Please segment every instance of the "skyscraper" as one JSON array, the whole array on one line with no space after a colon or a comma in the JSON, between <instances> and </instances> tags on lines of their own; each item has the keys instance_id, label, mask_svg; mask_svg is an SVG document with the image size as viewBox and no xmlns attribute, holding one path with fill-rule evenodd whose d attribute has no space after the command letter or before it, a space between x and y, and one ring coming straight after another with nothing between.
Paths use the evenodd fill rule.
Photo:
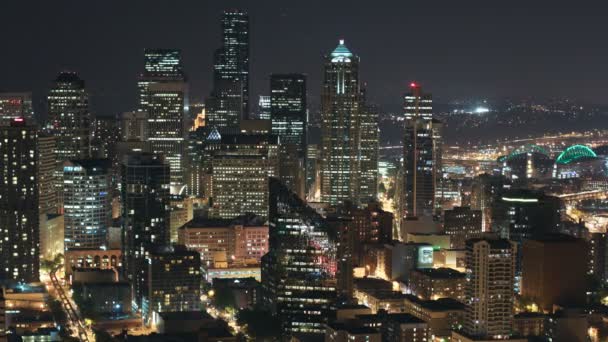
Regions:
<instances>
[{"instance_id":1,"label":"skyscraper","mask_svg":"<svg viewBox=\"0 0 608 342\"><path fill-rule=\"evenodd\" d=\"M0 167L0 279L27 282L39 281L39 230L38 171L37 130L35 126L28 125L23 118L14 118L9 126L0 127L0 153L3 157Z\"/></svg>"},{"instance_id":2,"label":"skyscraper","mask_svg":"<svg viewBox=\"0 0 608 342\"><path fill-rule=\"evenodd\" d=\"M77 74L72 72L63 72L58 75L48 95L48 110L50 127L49 132L57 138L57 157L59 161L63 161L73 159L88 158L90 155L90 150L92 117L89 111L88 99L88 95L85 89L85 82L79 78Z\"/></svg>"},{"instance_id":3,"label":"skyscraper","mask_svg":"<svg viewBox=\"0 0 608 342\"><path fill-rule=\"evenodd\" d=\"M15 118L23 118L33 123L34 121L34 117L31 93L27 92L21 92L17 93L0 93L0 125L10 125L11 120Z\"/></svg>"},{"instance_id":4,"label":"skyscraper","mask_svg":"<svg viewBox=\"0 0 608 342\"><path fill-rule=\"evenodd\" d=\"M284 334L322 334L328 319L330 307L337 297L337 246L334 234L321 216L275 178L271 178L270 191L270 224L269 251L262 259L262 282L264 303L280 317Z\"/></svg>"},{"instance_id":5,"label":"skyscraper","mask_svg":"<svg viewBox=\"0 0 608 342\"><path fill-rule=\"evenodd\" d=\"M404 111L405 125L403 169L402 173L403 191L400 199L399 218L406 217L429 216L433 214L435 209L435 191L438 179L441 175L441 126L440 122L432 118L432 99L430 94L424 94L418 84L411 83L411 92L405 95Z\"/></svg>"},{"instance_id":6,"label":"skyscraper","mask_svg":"<svg viewBox=\"0 0 608 342\"><path fill-rule=\"evenodd\" d=\"M149 137L150 147L153 153L164 155L166 160L170 167L171 173L171 193L180 193L181 187L185 185L185 177L184 173L185 163L185 144L186 132L184 110L187 95L185 82L172 82L170 83L155 83L149 85L148 92Z\"/></svg>"},{"instance_id":7,"label":"skyscraper","mask_svg":"<svg viewBox=\"0 0 608 342\"><path fill-rule=\"evenodd\" d=\"M144 70L140 75L138 81L139 100L138 111L147 111L149 100L148 90L150 85L156 83L177 82L181 82L185 81L180 50L174 49L145 49L144 54Z\"/></svg>"},{"instance_id":8,"label":"skyscraper","mask_svg":"<svg viewBox=\"0 0 608 342\"><path fill-rule=\"evenodd\" d=\"M514 243L504 239L495 240L477 239L471 239L466 242L466 269L467 279L465 291L466 317L464 327L464 332L471 336L487 338L499 338L506 339L512 332L514 292L513 286L515 274L515 257L516 247Z\"/></svg>"},{"instance_id":9,"label":"skyscraper","mask_svg":"<svg viewBox=\"0 0 608 342\"><path fill-rule=\"evenodd\" d=\"M222 46L214 52L214 63L213 90L207 101L208 126L219 128L221 132L231 131L236 132L240 120L248 117L249 111L249 18L247 13L239 10L229 10L224 12L221 22L222 26Z\"/></svg>"},{"instance_id":10,"label":"skyscraper","mask_svg":"<svg viewBox=\"0 0 608 342\"><path fill-rule=\"evenodd\" d=\"M271 91L270 102L270 115L272 123L272 133L280 138L280 164L279 177L284 183L301 198L305 198L306 168L307 122L306 89L306 76L302 74L273 74L270 78L270 87Z\"/></svg>"},{"instance_id":11,"label":"skyscraper","mask_svg":"<svg viewBox=\"0 0 608 342\"><path fill-rule=\"evenodd\" d=\"M278 138L273 135L224 134L218 144L209 146L210 149L216 149L211 154L212 184L212 201L211 216L218 218L231 219L249 213L253 213L264 218L268 218L268 177L277 175Z\"/></svg>"},{"instance_id":12,"label":"skyscraper","mask_svg":"<svg viewBox=\"0 0 608 342\"><path fill-rule=\"evenodd\" d=\"M263 120L270 120L271 118L271 96L264 95L260 95L259 97L258 106L258 119Z\"/></svg>"},{"instance_id":13,"label":"skyscraper","mask_svg":"<svg viewBox=\"0 0 608 342\"><path fill-rule=\"evenodd\" d=\"M38 151L39 159L38 166L39 188L39 202L40 214L55 214L58 212L57 193L56 185L57 181L55 175L57 167L56 148L56 138L50 134L40 133L38 139Z\"/></svg>"},{"instance_id":14,"label":"skyscraper","mask_svg":"<svg viewBox=\"0 0 608 342\"><path fill-rule=\"evenodd\" d=\"M372 192L367 185L362 187L363 184L369 184L369 179L362 183L361 175L373 174L378 172L366 169L371 167L377 169L377 165L363 161L377 159L369 154L377 154L377 149L362 149L362 144L370 138L366 134L375 130L363 129L363 120L375 122L374 115L366 112L359 80L359 57L353 54L344 44L342 39L338 46L325 58L324 78L321 99L322 130L321 171L321 200L333 205L349 200L359 203L368 201L370 196L375 198L375 185ZM374 133L377 137L377 127Z\"/></svg>"},{"instance_id":15,"label":"skyscraper","mask_svg":"<svg viewBox=\"0 0 608 342\"><path fill-rule=\"evenodd\" d=\"M88 248L97 249L107 245L107 234L112 222L111 193L111 162L107 159L87 159L68 161L64 163L63 171L63 191L65 235L65 248Z\"/></svg>"},{"instance_id":16,"label":"skyscraper","mask_svg":"<svg viewBox=\"0 0 608 342\"><path fill-rule=\"evenodd\" d=\"M170 183L169 166L163 161L162 157L148 153L134 153L125 156L122 166L122 211L123 231L122 244L123 270L127 279L132 282L134 302L142 311L147 312L147 302L143 301L147 287L147 268L145 261L154 245L165 245L169 243L169 217L170 195L169 191Z\"/></svg>"},{"instance_id":17,"label":"skyscraper","mask_svg":"<svg viewBox=\"0 0 608 342\"><path fill-rule=\"evenodd\" d=\"M152 153L163 154L170 167L172 191L176 193L180 191L185 182L183 170L185 159L184 154L186 133L188 98L188 89L182 65L181 51L173 49L146 49L144 53L144 71L140 76L138 83L140 102L140 110L148 113L148 127L149 133L148 138Z\"/></svg>"}]
</instances>

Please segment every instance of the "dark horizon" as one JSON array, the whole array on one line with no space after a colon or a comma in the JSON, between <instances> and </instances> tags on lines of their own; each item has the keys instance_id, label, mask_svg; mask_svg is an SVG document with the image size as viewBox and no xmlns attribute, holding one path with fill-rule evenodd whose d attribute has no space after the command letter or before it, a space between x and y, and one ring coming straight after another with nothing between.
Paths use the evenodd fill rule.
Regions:
<instances>
[{"instance_id":1,"label":"dark horizon","mask_svg":"<svg viewBox=\"0 0 608 342\"><path fill-rule=\"evenodd\" d=\"M270 73L297 72L307 73L309 98L312 104L318 103L323 55L330 52L342 38L351 50L360 56L362 79L367 85L369 100L390 111L401 106L401 97L411 80L416 80L441 103L455 98L550 97L565 97L596 104L608 104L605 94L606 89L608 48L601 43L608 24L602 17L608 5L572 6L535 4L442 3L409 4L403 3L351 1L286 3L273 0L253 3L249 1L183 2L181 7L163 7L159 1L142 1L91 3L69 1L51 2L25 1L4 3L5 19L0 25L0 29L14 34L5 36L5 53L0 58L0 91L33 91L38 114L46 114L42 104L52 80L63 70L76 71L87 83L93 113L103 117L134 109L136 102L136 78L143 68L143 48L178 48L182 50L192 101L203 101L211 91L212 53L220 44L220 14L226 8L240 8L249 12L251 24L251 50L252 108L256 108L258 95L267 94Z\"/></svg>"}]
</instances>

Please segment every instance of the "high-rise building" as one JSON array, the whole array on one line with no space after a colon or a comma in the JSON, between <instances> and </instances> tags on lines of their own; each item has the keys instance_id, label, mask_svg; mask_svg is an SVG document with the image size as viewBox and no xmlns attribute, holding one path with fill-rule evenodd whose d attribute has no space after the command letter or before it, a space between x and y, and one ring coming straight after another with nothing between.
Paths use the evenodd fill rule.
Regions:
<instances>
[{"instance_id":1,"label":"high-rise building","mask_svg":"<svg viewBox=\"0 0 608 342\"><path fill-rule=\"evenodd\" d=\"M473 210L469 207L455 207L451 210L444 210L444 233L450 237L451 248L456 249L461 249L465 248L465 243L468 239L480 237L482 233L482 214L481 210Z\"/></svg>"},{"instance_id":2,"label":"high-rise building","mask_svg":"<svg viewBox=\"0 0 608 342\"><path fill-rule=\"evenodd\" d=\"M39 202L40 214L56 214L58 211L57 185L56 172L57 168L56 147L56 139L54 136L44 133L40 133L38 139L38 153L39 157L38 164L39 192Z\"/></svg>"},{"instance_id":3,"label":"high-rise building","mask_svg":"<svg viewBox=\"0 0 608 342\"><path fill-rule=\"evenodd\" d=\"M61 72L54 81L53 85L49 92L48 97L49 132L58 139L56 142L57 146L56 153L58 161L63 161L74 159L88 158L90 154L91 135L93 119L89 110L88 95L85 89L85 83L76 73L70 72Z\"/></svg>"},{"instance_id":4,"label":"high-rise building","mask_svg":"<svg viewBox=\"0 0 608 342\"><path fill-rule=\"evenodd\" d=\"M146 294L148 279L146 261L150 251L155 245L167 245L170 239L169 232L170 182L169 167L160 156L148 153L135 153L125 156L122 166L121 188L123 233L122 244L123 270L127 279L131 281L133 288L134 304L145 312L148 308L148 302L143 300Z\"/></svg>"},{"instance_id":5,"label":"high-rise building","mask_svg":"<svg viewBox=\"0 0 608 342\"><path fill-rule=\"evenodd\" d=\"M533 238L539 238L545 235L559 233L561 224L561 202L558 197L550 196L538 191L522 189L514 189L505 192L493 203L492 212L492 231L498 233L503 237L515 242L518 246L516 268L516 291L519 292L520 281L522 266L522 244L525 240Z\"/></svg>"},{"instance_id":6,"label":"high-rise building","mask_svg":"<svg viewBox=\"0 0 608 342\"><path fill-rule=\"evenodd\" d=\"M107 159L87 159L83 160L75 160L64 162L63 171L63 187L65 243L65 249L80 248L98 249L107 245L107 234L112 223L111 190L111 162Z\"/></svg>"},{"instance_id":7,"label":"high-rise building","mask_svg":"<svg viewBox=\"0 0 608 342\"><path fill-rule=\"evenodd\" d=\"M149 256L148 269L149 280L147 284L148 288L147 293L149 297L149 313L154 323L154 314L165 312L179 312L198 311L202 308L200 306L201 282L202 278L201 273L201 260L198 252L188 250L183 246L160 246L151 251Z\"/></svg>"},{"instance_id":8,"label":"high-rise building","mask_svg":"<svg viewBox=\"0 0 608 342\"><path fill-rule=\"evenodd\" d=\"M323 334L325 325L329 317L328 313L337 295L337 276L336 242L325 221L316 211L308 206L277 179L272 177L270 187L270 226L269 251L262 259L262 282L264 302L270 309L277 313L281 321L284 334Z\"/></svg>"},{"instance_id":9,"label":"high-rise building","mask_svg":"<svg viewBox=\"0 0 608 342\"><path fill-rule=\"evenodd\" d=\"M403 189L399 203L399 217L432 216L436 209L435 196L438 181L441 177L441 123L432 118L432 102L431 95L423 93L420 86L415 83L411 83L411 92L405 95L404 111L405 123L404 150L402 177L399 181L403 183Z\"/></svg>"},{"instance_id":10,"label":"high-rise building","mask_svg":"<svg viewBox=\"0 0 608 342\"><path fill-rule=\"evenodd\" d=\"M512 334L513 316L515 265L516 244L505 239L490 240L486 239L471 239L466 242L466 271L467 279L465 290L466 318L464 324L464 332L469 335L477 337L506 339Z\"/></svg>"},{"instance_id":11,"label":"high-rise building","mask_svg":"<svg viewBox=\"0 0 608 342\"><path fill-rule=\"evenodd\" d=\"M184 167L184 143L186 136L187 128L188 88L183 70L181 54L180 50L172 49L145 49L144 54L144 70L138 80L139 98L139 110L148 113L148 132L147 139L150 143L151 152L163 155L170 166L172 193L178 193L185 184L183 171ZM127 117L129 124L136 124L140 118L136 115L131 115ZM134 134L143 134L141 127L135 127L138 131Z\"/></svg>"},{"instance_id":12,"label":"high-rise building","mask_svg":"<svg viewBox=\"0 0 608 342\"><path fill-rule=\"evenodd\" d=\"M139 100L138 107L138 111L148 111L149 97L148 92L150 84L172 82L183 82L185 81L180 50L174 49L145 49L144 54L144 70L140 75L138 81Z\"/></svg>"},{"instance_id":13,"label":"high-rise building","mask_svg":"<svg viewBox=\"0 0 608 342\"><path fill-rule=\"evenodd\" d=\"M263 120L270 120L271 118L271 96L265 95L261 95L259 96L258 107L258 118L256 119Z\"/></svg>"},{"instance_id":14,"label":"high-rise building","mask_svg":"<svg viewBox=\"0 0 608 342\"><path fill-rule=\"evenodd\" d=\"M510 188L511 183L507 178L501 175L495 175L483 174L474 178L471 187L470 205L472 210L481 210L483 218L482 223L482 232L490 231L492 224L492 207L495 201L499 200L502 194Z\"/></svg>"},{"instance_id":15,"label":"high-rise building","mask_svg":"<svg viewBox=\"0 0 608 342\"><path fill-rule=\"evenodd\" d=\"M239 10L228 10L223 13L222 22L222 46L214 52L214 63L213 90L206 102L207 106L208 125L216 128L223 132L236 132L240 120L248 117L249 111L249 18L247 13Z\"/></svg>"},{"instance_id":16,"label":"high-rise building","mask_svg":"<svg viewBox=\"0 0 608 342\"><path fill-rule=\"evenodd\" d=\"M34 122L34 117L31 93L27 92L11 93L0 92L0 125L10 125L11 120L17 118L23 118L29 122Z\"/></svg>"},{"instance_id":17,"label":"high-rise building","mask_svg":"<svg viewBox=\"0 0 608 342\"><path fill-rule=\"evenodd\" d=\"M0 127L0 154L3 158L0 164L0 279L27 282L39 281L39 219L38 158L37 143L38 135L36 127L32 125L28 125L24 118L14 118L9 126Z\"/></svg>"},{"instance_id":18,"label":"high-rise building","mask_svg":"<svg viewBox=\"0 0 608 342\"><path fill-rule=\"evenodd\" d=\"M279 178L293 191L301 198L305 198L307 127L306 76L302 74L273 74L270 78L270 87L271 91L270 102L270 116L272 123L272 133L280 138L280 163Z\"/></svg>"},{"instance_id":19,"label":"high-rise building","mask_svg":"<svg viewBox=\"0 0 608 342\"><path fill-rule=\"evenodd\" d=\"M543 311L551 312L554 304L564 307L584 307L586 299L586 281L587 245L584 240L565 235L550 235L542 238L524 241L522 251L523 259L522 282L522 296L531 300Z\"/></svg>"},{"instance_id":20,"label":"high-rise building","mask_svg":"<svg viewBox=\"0 0 608 342\"><path fill-rule=\"evenodd\" d=\"M126 112L121 114L120 121L120 137L122 141L147 141L149 136L148 117L148 112Z\"/></svg>"},{"instance_id":21,"label":"high-rise building","mask_svg":"<svg viewBox=\"0 0 608 342\"><path fill-rule=\"evenodd\" d=\"M165 159L170 166L171 174L171 193L180 193L181 189L185 184L185 177L184 173L185 163L185 143L186 133L184 109L187 101L187 90L185 82L167 82L163 83L154 83L149 85L148 90L148 107L147 105L150 149L154 153L164 155Z\"/></svg>"},{"instance_id":22,"label":"high-rise building","mask_svg":"<svg viewBox=\"0 0 608 342\"><path fill-rule=\"evenodd\" d=\"M344 44L342 39L339 44L325 59L324 78L321 96L322 134L321 165L321 201L336 205L348 199L356 203L366 202L376 196L376 187L370 188L369 184L378 181L365 178L361 176L377 175L377 166L368 161L377 160L377 148L361 148L363 143L369 143L370 139L367 134L372 133L377 137L377 130L366 126L377 121L374 114L369 113L363 102L363 95L359 79L359 57L353 54ZM367 121L364 125L363 119Z\"/></svg>"},{"instance_id":23,"label":"high-rise building","mask_svg":"<svg viewBox=\"0 0 608 342\"><path fill-rule=\"evenodd\" d=\"M208 147L213 149L211 158L212 186L212 206L210 214L215 218L232 219L250 213L266 218L268 217L268 178L277 175L278 138L273 135L225 134L220 137L221 141Z\"/></svg>"}]
</instances>

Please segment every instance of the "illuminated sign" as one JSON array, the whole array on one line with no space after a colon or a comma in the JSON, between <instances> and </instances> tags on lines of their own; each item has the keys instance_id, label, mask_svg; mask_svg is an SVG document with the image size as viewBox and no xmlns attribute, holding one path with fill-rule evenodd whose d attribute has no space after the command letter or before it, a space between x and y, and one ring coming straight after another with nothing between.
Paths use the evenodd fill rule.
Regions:
<instances>
[{"instance_id":1,"label":"illuminated sign","mask_svg":"<svg viewBox=\"0 0 608 342\"><path fill-rule=\"evenodd\" d=\"M418 268L428 268L433 266L433 254L434 250L432 246L422 246L418 248Z\"/></svg>"}]
</instances>

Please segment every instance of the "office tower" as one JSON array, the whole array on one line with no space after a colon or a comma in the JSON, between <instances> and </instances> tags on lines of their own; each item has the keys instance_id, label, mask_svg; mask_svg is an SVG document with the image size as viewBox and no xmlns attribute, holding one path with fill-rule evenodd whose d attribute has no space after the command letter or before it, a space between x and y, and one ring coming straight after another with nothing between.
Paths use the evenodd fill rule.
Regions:
<instances>
[{"instance_id":1,"label":"office tower","mask_svg":"<svg viewBox=\"0 0 608 342\"><path fill-rule=\"evenodd\" d=\"M183 171L184 167L184 141L186 137L188 98L188 88L182 66L181 51L173 49L146 49L144 53L145 60L144 71L139 77L138 86L140 94L140 103L139 110L148 113L148 139L151 151L158 154L163 154L171 169L171 193L179 193L185 183Z\"/></svg>"},{"instance_id":2,"label":"office tower","mask_svg":"<svg viewBox=\"0 0 608 342\"><path fill-rule=\"evenodd\" d=\"M142 300L147 292L147 267L145 261L152 247L156 245L165 245L169 243L169 214L170 196L169 192L170 182L169 167L161 157L153 154L140 152L129 154L124 158L122 166L122 185L121 189L123 230L122 247L123 269L126 278L132 282L134 301L137 307L145 311L147 306Z\"/></svg>"},{"instance_id":3,"label":"office tower","mask_svg":"<svg viewBox=\"0 0 608 342\"><path fill-rule=\"evenodd\" d=\"M466 267L467 281L465 289L466 318L464 324L464 332L470 336L489 338L508 338L512 330L514 291L513 286L515 275L515 258L516 246L513 242L503 239L494 240L476 239L466 241Z\"/></svg>"},{"instance_id":4,"label":"office tower","mask_svg":"<svg viewBox=\"0 0 608 342\"><path fill-rule=\"evenodd\" d=\"M372 202L377 198L378 186L378 160L379 138L378 115L378 108L370 105L364 105L361 109L360 115L359 156L360 169L359 180L359 197L363 203Z\"/></svg>"},{"instance_id":5,"label":"office tower","mask_svg":"<svg viewBox=\"0 0 608 342\"><path fill-rule=\"evenodd\" d=\"M56 146L56 139L54 136L44 133L40 133L38 139L38 153L39 157L38 166L39 192L39 206L40 214L56 214L58 210L57 188L56 187L57 180L55 174L57 169Z\"/></svg>"},{"instance_id":6,"label":"office tower","mask_svg":"<svg viewBox=\"0 0 608 342\"><path fill-rule=\"evenodd\" d=\"M558 233L561 225L561 202L558 197L550 196L538 191L522 189L513 189L503 193L499 199L494 202L492 209L492 231L498 233L503 237L515 242L518 246L516 268L516 291L519 292L522 261L521 246L524 241L531 238L539 238L545 235Z\"/></svg>"},{"instance_id":7,"label":"office tower","mask_svg":"<svg viewBox=\"0 0 608 342\"><path fill-rule=\"evenodd\" d=\"M147 292L149 296L149 314L154 321L154 315L163 312L177 312L198 311L202 308L200 307L201 283L201 263L199 253L195 251L189 251L183 246L165 246L156 248L150 252L148 266L149 279Z\"/></svg>"},{"instance_id":8,"label":"office tower","mask_svg":"<svg viewBox=\"0 0 608 342\"><path fill-rule=\"evenodd\" d=\"M495 201L499 199L505 191L510 188L511 182L505 177L501 175L495 175L483 174L474 178L471 187L470 205L472 210L480 210L483 216L482 227L483 232L489 231L492 226L492 207Z\"/></svg>"},{"instance_id":9,"label":"office tower","mask_svg":"<svg viewBox=\"0 0 608 342\"><path fill-rule=\"evenodd\" d=\"M185 82L185 75L184 75L180 50L172 49L145 49L144 54L144 71L139 75L138 84L137 83L139 95L138 111L147 111L149 104L149 96L148 91L151 84L173 82Z\"/></svg>"},{"instance_id":10,"label":"office tower","mask_svg":"<svg viewBox=\"0 0 608 342\"><path fill-rule=\"evenodd\" d=\"M272 133L280 137L280 164L279 177L288 187L302 198L305 198L307 127L306 82L306 76L302 74L273 74L270 78L270 87L271 91L270 102L270 117L272 121Z\"/></svg>"},{"instance_id":11,"label":"office tower","mask_svg":"<svg viewBox=\"0 0 608 342\"><path fill-rule=\"evenodd\" d=\"M271 118L271 96L264 95L260 95L259 97L258 106L258 119L261 120L270 120Z\"/></svg>"},{"instance_id":12,"label":"office tower","mask_svg":"<svg viewBox=\"0 0 608 342\"><path fill-rule=\"evenodd\" d=\"M34 123L34 116L32 102L32 97L30 92L8 93L0 92L0 125L10 125L11 120L17 118L23 118L29 122Z\"/></svg>"},{"instance_id":13,"label":"office tower","mask_svg":"<svg viewBox=\"0 0 608 342\"><path fill-rule=\"evenodd\" d=\"M3 161L0 166L0 279L27 282L39 281L39 217L38 160L37 143L38 135L36 126L28 125L24 118L14 118L9 126L0 127L0 152L3 157Z\"/></svg>"},{"instance_id":14,"label":"office tower","mask_svg":"<svg viewBox=\"0 0 608 342\"><path fill-rule=\"evenodd\" d=\"M377 180L362 179L362 175L378 174L377 172L366 168L378 168L370 161L378 158L368 155L372 153L377 153L377 149L362 148L362 143L369 143L368 134L373 132L377 138L377 132L366 126L370 122L376 122L374 113L369 113L363 102L363 93L360 87L359 76L359 57L353 54L344 44L342 39L339 44L326 58L325 63L323 87L321 93L322 137L321 160L321 201L334 205L350 199L356 203L365 203L375 196L375 185L371 191L369 184ZM368 121L364 125L363 120Z\"/></svg>"},{"instance_id":15,"label":"office tower","mask_svg":"<svg viewBox=\"0 0 608 342\"><path fill-rule=\"evenodd\" d=\"M124 112L120 117L120 124L119 128L121 141L141 141L139 142L147 141L149 137L149 133L148 112Z\"/></svg>"},{"instance_id":16,"label":"office tower","mask_svg":"<svg viewBox=\"0 0 608 342\"><path fill-rule=\"evenodd\" d=\"M348 201L336 208L335 216L349 221L349 225L352 230L353 235L352 250L353 261L355 265L364 265L364 244L386 244L392 242L393 214L382 210L378 203L370 203L365 207L361 208ZM327 216L332 218L332 215Z\"/></svg>"},{"instance_id":17,"label":"office tower","mask_svg":"<svg viewBox=\"0 0 608 342\"><path fill-rule=\"evenodd\" d=\"M247 13L236 10L224 11L221 22L222 26L222 46L214 52L213 90L206 102L208 111L208 125L217 128L221 133L237 131L240 120L248 117L249 111L249 18Z\"/></svg>"},{"instance_id":18,"label":"office tower","mask_svg":"<svg viewBox=\"0 0 608 342\"><path fill-rule=\"evenodd\" d=\"M96 158L101 158L110 159L113 164L119 162L116 158L116 145L120 138L119 122L115 116L106 116L104 117L96 117L94 121L94 127L93 131L91 153Z\"/></svg>"},{"instance_id":19,"label":"office tower","mask_svg":"<svg viewBox=\"0 0 608 342\"><path fill-rule=\"evenodd\" d=\"M107 234L112 222L111 195L111 162L107 159L87 159L67 161L63 165L63 189L65 236L65 249L80 248L98 249L107 245Z\"/></svg>"},{"instance_id":20,"label":"office tower","mask_svg":"<svg viewBox=\"0 0 608 342\"><path fill-rule=\"evenodd\" d=\"M551 235L542 238L524 241L522 251L523 258L522 283L522 296L533 301L542 310L550 313L553 309L553 305L558 305L564 307L584 307L586 299L586 288L587 245L584 240L565 235Z\"/></svg>"},{"instance_id":21,"label":"office tower","mask_svg":"<svg viewBox=\"0 0 608 342\"><path fill-rule=\"evenodd\" d=\"M149 121L149 136L150 148L153 153L164 155L167 163L169 164L171 172L171 193L179 193L185 182L184 167L185 169L185 141L186 133L184 117L184 109L186 98L186 90L185 83L181 82L173 83L159 83L151 84L148 89L149 99L148 109Z\"/></svg>"},{"instance_id":22,"label":"office tower","mask_svg":"<svg viewBox=\"0 0 608 342\"><path fill-rule=\"evenodd\" d=\"M451 248L456 249L461 249L465 248L465 243L468 239L480 237L482 233L482 214L481 210L473 210L469 207L455 207L451 210L444 210L444 233L450 237Z\"/></svg>"},{"instance_id":23,"label":"office tower","mask_svg":"<svg viewBox=\"0 0 608 342\"><path fill-rule=\"evenodd\" d=\"M319 146L316 144L308 144L306 154L306 187L307 199L310 200L315 201L314 199L320 198L320 163L317 161L320 159L320 155Z\"/></svg>"},{"instance_id":24,"label":"office tower","mask_svg":"<svg viewBox=\"0 0 608 342\"><path fill-rule=\"evenodd\" d=\"M89 112L88 95L85 89L85 82L79 78L78 74L71 72L61 72L54 81L53 85L48 94L48 111L50 128L49 133L56 137L57 151L57 160L62 161L73 159L88 158L90 155L91 131L93 122L91 113Z\"/></svg>"},{"instance_id":25,"label":"office tower","mask_svg":"<svg viewBox=\"0 0 608 342\"><path fill-rule=\"evenodd\" d=\"M219 143L213 144L208 148L213 149L211 159L212 181L212 206L210 213L212 217L230 219L250 213L266 218L268 217L268 177L277 175L278 138L273 135L223 134L220 139Z\"/></svg>"},{"instance_id":26,"label":"office tower","mask_svg":"<svg viewBox=\"0 0 608 342\"><path fill-rule=\"evenodd\" d=\"M270 226L269 251L262 259L262 282L264 302L281 319L283 334L322 334L328 319L328 312L337 295L336 286L337 265L336 254L336 243L323 218L276 179L272 177L270 187Z\"/></svg>"},{"instance_id":27,"label":"office tower","mask_svg":"<svg viewBox=\"0 0 608 342\"><path fill-rule=\"evenodd\" d=\"M403 190L400 195L399 217L412 217L433 215L435 211L435 194L438 181L441 177L441 126L440 122L432 118L432 102L431 95L423 93L420 86L415 83L411 83L411 92L405 95L404 111L405 125L403 169L402 176Z\"/></svg>"}]
</instances>

